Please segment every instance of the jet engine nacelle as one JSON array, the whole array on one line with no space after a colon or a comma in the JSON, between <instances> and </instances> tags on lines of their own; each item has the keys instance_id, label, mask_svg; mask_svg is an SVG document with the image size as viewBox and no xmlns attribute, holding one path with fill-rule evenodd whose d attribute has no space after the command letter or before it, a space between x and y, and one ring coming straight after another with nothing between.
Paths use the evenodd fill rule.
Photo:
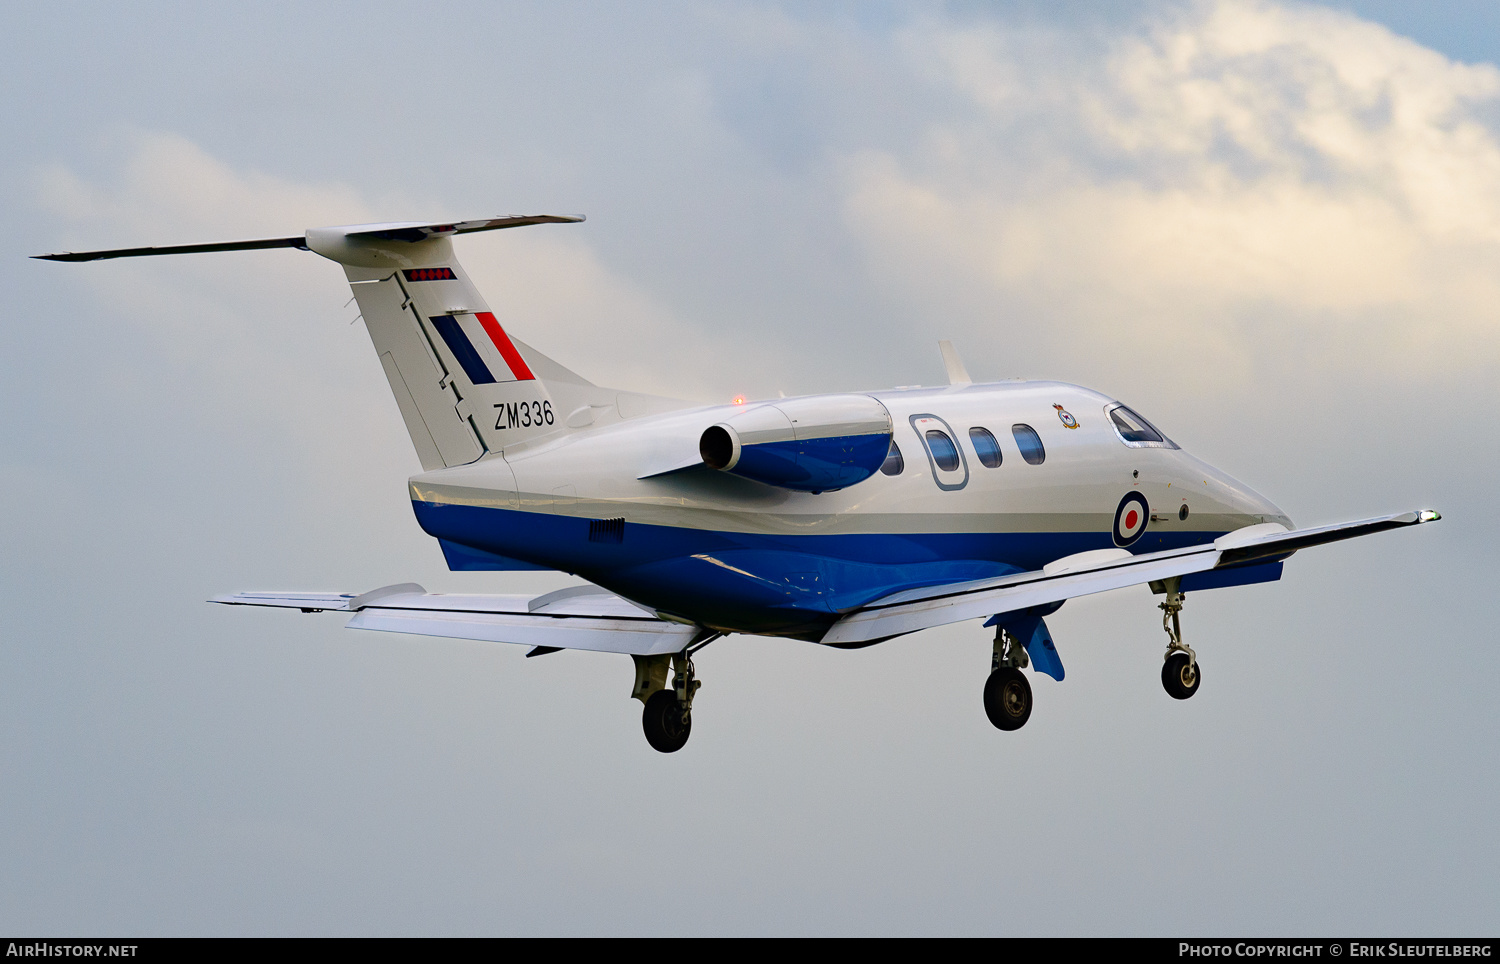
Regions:
<instances>
[{"instance_id":1,"label":"jet engine nacelle","mask_svg":"<svg viewBox=\"0 0 1500 964\"><path fill-rule=\"evenodd\" d=\"M843 488L867 479L880 468L890 448L892 425L890 414L880 402L869 395L828 395L793 399L753 407L705 430L700 439L700 455L707 466L761 482L791 490L816 492Z\"/></svg>"}]
</instances>

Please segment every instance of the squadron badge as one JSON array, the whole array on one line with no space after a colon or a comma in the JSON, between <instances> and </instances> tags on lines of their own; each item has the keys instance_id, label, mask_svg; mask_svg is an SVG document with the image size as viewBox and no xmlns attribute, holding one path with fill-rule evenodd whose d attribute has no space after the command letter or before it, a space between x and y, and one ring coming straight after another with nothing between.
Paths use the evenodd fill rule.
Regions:
<instances>
[{"instance_id":1,"label":"squadron badge","mask_svg":"<svg viewBox=\"0 0 1500 964\"><path fill-rule=\"evenodd\" d=\"M1054 404L1053 408L1057 409L1058 417L1067 429L1077 429L1079 424L1075 417L1067 411L1059 404Z\"/></svg>"}]
</instances>

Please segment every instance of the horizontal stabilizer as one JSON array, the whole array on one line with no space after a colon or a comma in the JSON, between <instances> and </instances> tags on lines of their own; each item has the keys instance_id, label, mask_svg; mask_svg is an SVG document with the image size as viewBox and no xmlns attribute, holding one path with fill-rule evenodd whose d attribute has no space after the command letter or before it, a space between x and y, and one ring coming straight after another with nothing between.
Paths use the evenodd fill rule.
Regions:
<instances>
[{"instance_id":1,"label":"horizontal stabilizer","mask_svg":"<svg viewBox=\"0 0 1500 964\"><path fill-rule=\"evenodd\" d=\"M571 649L639 655L678 653L692 641L699 627L661 619L649 610L594 585L577 586L538 596L506 595L431 594L414 584L400 584L362 594L316 593L240 593L215 597L213 603L299 609L305 612L328 611L354 612L346 628L363 629L516 644L547 649Z\"/></svg>"},{"instance_id":2,"label":"horizontal stabilizer","mask_svg":"<svg viewBox=\"0 0 1500 964\"><path fill-rule=\"evenodd\" d=\"M307 249L305 236L300 235L295 237L222 242L199 244L100 250L83 252L66 252L31 256L36 259L72 262L80 262L128 257L283 248Z\"/></svg>"},{"instance_id":3,"label":"horizontal stabilizer","mask_svg":"<svg viewBox=\"0 0 1500 964\"><path fill-rule=\"evenodd\" d=\"M415 242L437 237L545 223L574 223L584 221L584 216L548 215L514 215L494 218L453 222L396 222L362 225L353 225L332 229L313 229L341 233L346 237ZM71 262L80 262L128 257L285 248L308 250L308 240L305 234L292 237L166 246L111 249L81 252L65 252L31 256L37 259Z\"/></svg>"},{"instance_id":4,"label":"horizontal stabilizer","mask_svg":"<svg viewBox=\"0 0 1500 964\"><path fill-rule=\"evenodd\" d=\"M929 587L892 594L845 615L819 640L828 645L859 646L931 627L1060 602L1075 597L1289 556L1300 549L1396 528L1436 521L1441 516L1432 509L1309 529L1289 530L1274 523L1247 527L1227 534L1212 543L1121 558L1112 553L1084 554L1055 562L1041 570L982 580Z\"/></svg>"},{"instance_id":5,"label":"horizontal stabilizer","mask_svg":"<svg viewBox=\"0 0 1500 964\"><path fill-rule=\"evenodd\" d=\"M585 220L585 216L553 215L513 215L503 217L455 222L401 222L385 224L353 225L343 229L345 236L353 238L363 237L400 241L415 242L437 237L547 223L577 223Z\"/></svg>"}]
</instances>

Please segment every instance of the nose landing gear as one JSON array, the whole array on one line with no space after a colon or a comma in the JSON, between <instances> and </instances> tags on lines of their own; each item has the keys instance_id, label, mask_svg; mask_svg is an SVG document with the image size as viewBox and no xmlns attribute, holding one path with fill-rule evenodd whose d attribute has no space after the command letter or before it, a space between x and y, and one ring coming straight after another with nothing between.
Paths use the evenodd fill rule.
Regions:
<instances>
[{"instance_id":1,"label":"nose landing gear","mask_svg":"<svg viewBox=\"0 0 1500 964\"><path fill-rule=\"evenodd\" d=\"M997 627L992 662L992 671L984 686L984 707L990 722L999 729L1009 731L1018 729L1028 721L1032 707L1032 693L1029 682L1020 670L1030 664L1026 649L1004 627Z\"/></svg>"},{"instance_id":2,"label":"nose landing gear","mask_svg":"<svg viewBox=\"0 0 1500 964\"><path fill-rule=\"evenodd\" d=\"M1167 580L1166 600L1158 606L1164 612L1163 627L1169 638L1161 676L1164 689L1173 699L1184 700L1189 699L1197 692L1201 679L1201 670L1194 651L1182 642L1179 617L1185 597L1179 590L1180 579Z\"/></svg>"},{"instance_id":3,"label":"nose landing gear","mask_svg":"<svg viewBox=\"0 0 1500 964\"><path fill-rule=\"evenodd\" d=\"M1184 653L1179 652L1168 656L1162 670L1162 683L1167 693L1174 698L1180 700L1188 699L1196 693L1201 680L1201 668Z\"/></svg>"}]
</instances>

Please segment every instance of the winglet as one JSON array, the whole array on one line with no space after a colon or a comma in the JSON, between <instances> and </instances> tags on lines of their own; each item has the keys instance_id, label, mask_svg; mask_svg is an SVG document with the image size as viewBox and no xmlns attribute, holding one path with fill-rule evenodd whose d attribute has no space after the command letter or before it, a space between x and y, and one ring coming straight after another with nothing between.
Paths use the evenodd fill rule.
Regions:
<instances>
[{"instance_id":1,"label":"winglet","mask_svg":"<svg viewBox=\"0 0 1500 964\"><path fill-rule=\"evenodd\" d=\"M972 384L972 380L951 341L947 340L940 340L939 344L950 385L967 385Z\"/></svg>"}]
</instances>

